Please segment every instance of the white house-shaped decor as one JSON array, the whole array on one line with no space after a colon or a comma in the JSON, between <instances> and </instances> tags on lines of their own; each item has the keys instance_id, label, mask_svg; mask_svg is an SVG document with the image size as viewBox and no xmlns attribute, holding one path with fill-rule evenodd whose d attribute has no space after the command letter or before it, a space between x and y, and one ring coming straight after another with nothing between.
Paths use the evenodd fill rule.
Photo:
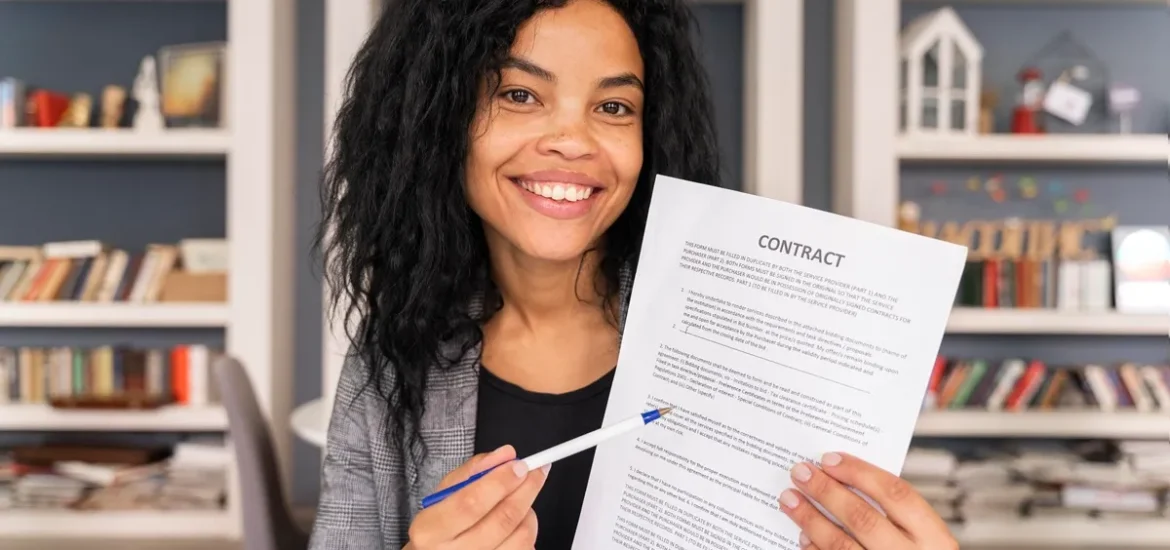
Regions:
<instances>
[{"instance_id":1,"label":"white house-shaped decor","mask_svg":"<svg viewBox=\"0 0 1170 550\"><path fill-rule=\"evenodd\" d=\"M908 134L945 134L976 135L978 128L978 116L980 107L983 49L968 28L951 7L943 7L918 17L910 22L902 31L900 39L901 100L900 111L900 124L902 131Z\"/></svg>"}]
</instances>

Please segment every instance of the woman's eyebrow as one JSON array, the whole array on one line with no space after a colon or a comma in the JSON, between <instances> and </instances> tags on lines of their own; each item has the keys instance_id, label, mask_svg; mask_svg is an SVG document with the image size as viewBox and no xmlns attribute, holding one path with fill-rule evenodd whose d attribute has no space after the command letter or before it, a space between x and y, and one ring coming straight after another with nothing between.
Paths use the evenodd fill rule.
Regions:
<instances>
[{"instance_id":1,"label":"woman's eyebrow","mask_svg":"<svg viewBox=\"0 0 1170 550\"><path fill-rule=\"evenodd\" d=\"M501 67L515 69L549 82L555 82L557 79L555 74L531 61L520 57L510 56L504 62ZM631 72L620 74L599 79L599 88L605 89L623 87L633 87L644 91L644 85L641 79Z\"/></svg>"}]
</instances>

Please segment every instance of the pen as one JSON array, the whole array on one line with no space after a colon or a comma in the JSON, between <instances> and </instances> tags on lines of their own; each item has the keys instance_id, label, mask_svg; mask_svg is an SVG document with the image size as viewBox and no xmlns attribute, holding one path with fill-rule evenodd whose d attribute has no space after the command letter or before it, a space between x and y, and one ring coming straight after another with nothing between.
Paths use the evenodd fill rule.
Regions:
<instances>
[{"instance_id":1,"label":"pen","mask_svg":"<svg viewBox=\"0 0 1170 550\"><path fill-rule=\"evenodd\" d=\"M673 408L667 407L647 411L607 427L603 427L523 459L529 472L585 450L650 423L669 413ZM422 508L426 508L440 502L452 494L492 471L494 467L475 474L461 482L434 493L422 499Z\"/></svg>"}]
</instances>

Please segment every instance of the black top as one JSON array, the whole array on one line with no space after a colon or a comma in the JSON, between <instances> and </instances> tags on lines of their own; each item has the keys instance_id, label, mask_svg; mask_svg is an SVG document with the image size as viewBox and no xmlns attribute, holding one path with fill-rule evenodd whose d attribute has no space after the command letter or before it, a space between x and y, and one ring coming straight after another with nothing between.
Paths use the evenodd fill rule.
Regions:
<instances>
[{"instance_id":1,"label":"black top","mask_svg":"<svg viewBox=\"0 0 1170 550\"><path fill-rule=\"evenodd\" d=\"M475 453L489 452L505 444L513 445L520 459L601 427L614 374L614 370L586 387L563 394L544 394L531 392L497 377L485 368L480 368ZM549 476L534 503L533 509L538 519L536 550L568 550L572 545L595 451L590 449L556 462L551 468Z\"/></svg>"}]
</instances>

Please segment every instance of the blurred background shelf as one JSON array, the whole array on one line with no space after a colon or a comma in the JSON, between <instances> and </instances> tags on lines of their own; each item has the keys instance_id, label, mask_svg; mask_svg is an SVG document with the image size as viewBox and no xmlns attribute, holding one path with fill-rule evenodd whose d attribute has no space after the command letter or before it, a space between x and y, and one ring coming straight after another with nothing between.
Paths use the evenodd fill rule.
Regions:
<instances>
[{"instance_id":1,"label":"blurred background shelf","mask_svg":"<svg viewBox=\"0 0 1170 550\"><path fill-rule=\"evenodd\" d=\"M65 157L137 157L178 158L225 157L231 146L231 136L227 131L216 129L170 129L154 133L145 133L127 129L116 129L9 128L0 130L0 157L60 158Z\"/></svg>"},{"instance_id":2,"label":"blurred background shelf","mask_svg":"<svg viewBox=\"0 0 1170 550\"><path fill-rule=\"evenodd\" d=\"M1126 314L1110 312L1081 312L1050 309L1009 309L955 308L950 315L947 328L948 333L963 334L1039 334L1062 335L1131 335L1170 336L1170 315L1158 314Z\"/></svg>"},{"instance_id":3,"label":"blurred background shelf","mask_svg":"<svg viewBox=\"0 0 1170 550\"><path fill-rule=\"evenodd\" d=\"M1084 411L1043 411L995 412L976 410L957 410L953 411L925 411L919 418L915 431L916 436L925 437L1074 438L1170 439L1170 414L1162 413Z\"/></svg>"},{"instance_id":4,"label":"blurred background shelf","mask_svg":"<svg viewBox=\"0 0 1170 550\"><path fill-rule=\"evenodd\" d=\"M1135 520L1095 520L1088 517L1055 519L1037 519L1026 521L979 521L971 522L952 531L963 548L1047 548L1063 550L1095 547L1119 549L1142 548L1167 548L1170 544L1170 520L1163 519Z\"/></svg>"},{"instance_id":5,"label":"blurred background shelf","mask_svg":"<svg viewBox=\"0 0 1170 550\"><path fill-rule=\"evenodd\" d=\"M181 539L222 537L231 531L232 516L228 512L218 511L130 511L122 512L94 511L4 510L0 515L0 538L30 538L51 537L55 539L77 538L82 539L110 537L133 538Z\"/></svg>"},{"instance_id":6,"label":"blurred background shelf","mask_svg":"<svg viewBox=\"0 0 1170 550\"><path fill-rule=\"evenodd\" d=\"M959 137L899 136L896 143L897 155L904 161L1019 161L1085 163L1170 163L1170 142L1165 134L1128 135L1119 134L1097 135L1005 135L982 135L974 137Z\"/></svg>"},{"instance_id":7,"label":"blurred background shelf","mask_svg":"<svg viewBox=\"0 0 1170 550\"><path fill-rule=\"evenodd\" d=\"M226 412L220 407L192 407L170 406L152 410L91 410L57 409L41 404L0 404L0 431L67 431L140 432L155 431L178 432L222 431L227 429Z\"/></svg>"},{"instance_id":8,"label":"blurred background shelf","mask_svg":"<svg viewBox=\"0 0 1170 550\"><path fill-rule=\"evenodd\" d=\"M229 310L227 304L206 304L150 303L144 304L122 303L23 303L1 302L0 307L0 327L214 327L223 328L229 321Z\"/></svg>"}]
</instances>

